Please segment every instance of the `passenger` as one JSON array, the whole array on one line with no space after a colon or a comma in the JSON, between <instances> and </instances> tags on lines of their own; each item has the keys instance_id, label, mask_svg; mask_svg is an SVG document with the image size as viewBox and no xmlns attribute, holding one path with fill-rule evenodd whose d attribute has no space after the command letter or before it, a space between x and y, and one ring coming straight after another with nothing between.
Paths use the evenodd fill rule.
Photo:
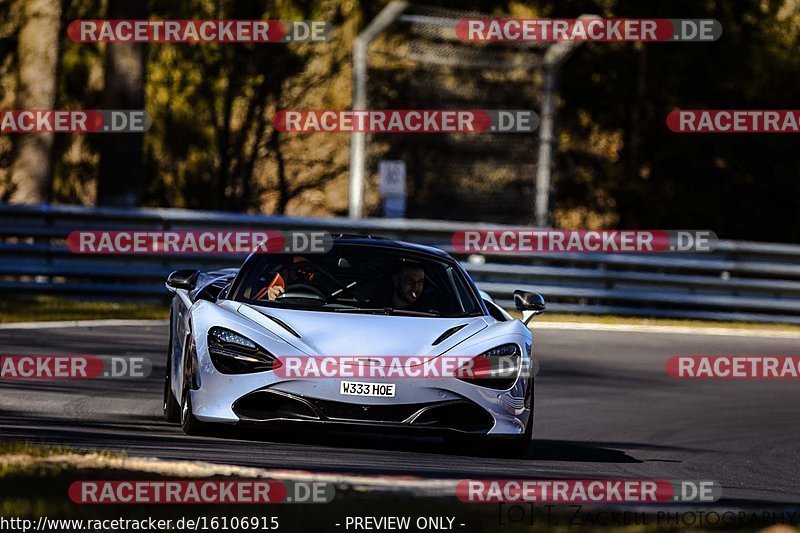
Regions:
<instances>
[{"instance_id":1,"label":"passenger","mask_svg":"<svg viewBox=\"0 0 800 533\"><path fill-rule=\"evenodd\" d=\"M378 294L374 300L376 306L383 307L390 307L396 309L400 309L415 310L419 303L420 296L424 288L425 272L422 266L418 264L413 263L409 264L401 264L391 276L391 293Z\"/></svg>"}]
</instances>

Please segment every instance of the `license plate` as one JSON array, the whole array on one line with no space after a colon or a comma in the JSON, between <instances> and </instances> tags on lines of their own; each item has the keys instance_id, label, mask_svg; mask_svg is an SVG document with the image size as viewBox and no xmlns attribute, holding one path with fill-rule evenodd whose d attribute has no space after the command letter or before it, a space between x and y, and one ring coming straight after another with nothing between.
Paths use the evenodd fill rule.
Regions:
<instances>
[{"instance_id":1,"label":"license plate","mask_svg":"<svg viewBox=\"0 0 800 533\"><path fill-rule=\"evenodd\" d=\"M391 383L374 383L358 382L342 381L340 384L340 394L344 395L357 396L382 397L395 397L395 384Z\"/></svg>"}]
</instances>

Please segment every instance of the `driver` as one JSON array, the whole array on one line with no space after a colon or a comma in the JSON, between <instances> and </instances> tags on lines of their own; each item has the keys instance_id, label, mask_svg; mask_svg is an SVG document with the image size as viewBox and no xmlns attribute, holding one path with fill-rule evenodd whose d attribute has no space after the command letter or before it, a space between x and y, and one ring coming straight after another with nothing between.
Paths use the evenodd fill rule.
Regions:
<instances>
[{"instance_id":1,"label":"driver","mask_svg":"<svg viewBox=\"0 0 800 533\"><path fill-rule=\"evenodd\" d=\"M279 285L275 284L268 287L266 292L266 296L268 300L272 301L285 292L285 288L284 285ZM276 277L281 275L280 274L276 274Z\"/></svg>"},{"instance_id":2,"label":"driver","mask_svg":"<svg viewBox=\"0 0 800 533\"><path fill-rule=\"evenodd\" d=\"M292 259L292 265L284 268L279 272L275 274L268 284L267 284L256 294L255 299L257 300L265 298L270 301L274 300L284 293L287 284L303 283L308 284L313 281L314 275L311 271L311 263L304 257L297 256Z\"/></svg>"}]
</instances>

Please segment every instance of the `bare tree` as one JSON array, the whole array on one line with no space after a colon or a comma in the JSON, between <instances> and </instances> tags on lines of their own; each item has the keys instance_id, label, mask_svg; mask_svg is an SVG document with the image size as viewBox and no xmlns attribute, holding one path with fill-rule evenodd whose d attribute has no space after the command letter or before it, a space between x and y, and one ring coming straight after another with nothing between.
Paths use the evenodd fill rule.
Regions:
<instances>
[{"instance_id":1,"label":"bare tree","mask_svg":"<svg viewBox=\"0 0 800 533\"><path fill-rule=\"evenodd\" d=\"M26 0L23 21L18 40L18 82L16 108L21 109L52 109L56 102L58 54L60 39L61 0ZM11 202L26 203L40 203L48 201L53 164L52 151L53 133L28 133L19 137L12 169L12 182L15 189L11 197Z\"/></svg>"}]
</instances>

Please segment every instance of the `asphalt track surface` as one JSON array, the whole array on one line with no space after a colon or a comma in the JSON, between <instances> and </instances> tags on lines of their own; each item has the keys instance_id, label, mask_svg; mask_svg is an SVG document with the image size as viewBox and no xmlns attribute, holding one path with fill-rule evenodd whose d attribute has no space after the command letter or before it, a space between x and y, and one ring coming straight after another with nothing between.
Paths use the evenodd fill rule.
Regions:
<instances>
[{"instance_id":1,"label":"asphalt track surface","mask_svg":"<svg viewBox=\"0 0 800 533\"><path fill-rule=\"evenodd\" d=\"M0 380L0 439L27 440L97 449L124 450L134 456L195 460L270 468L358 474L407 475L431 478L622 478L719 481L723 490L722 504L741 506L789 505L800 503L800 382L796 380L676 380L665 375L665 362L671 355L800 355L800 338L771 338L547 329L533 332L541 369L535 385L535 427L533 444L527 458L510 460L454 453L436 439L354 434L268 432L217 437L186 437L179 427L165 423L161 416L162 380L168 331L167 325L0 330L0 353L8 355L51 354L144 356L152 359L154 371L147 380Z\"/></svg>"}]
</instances>

